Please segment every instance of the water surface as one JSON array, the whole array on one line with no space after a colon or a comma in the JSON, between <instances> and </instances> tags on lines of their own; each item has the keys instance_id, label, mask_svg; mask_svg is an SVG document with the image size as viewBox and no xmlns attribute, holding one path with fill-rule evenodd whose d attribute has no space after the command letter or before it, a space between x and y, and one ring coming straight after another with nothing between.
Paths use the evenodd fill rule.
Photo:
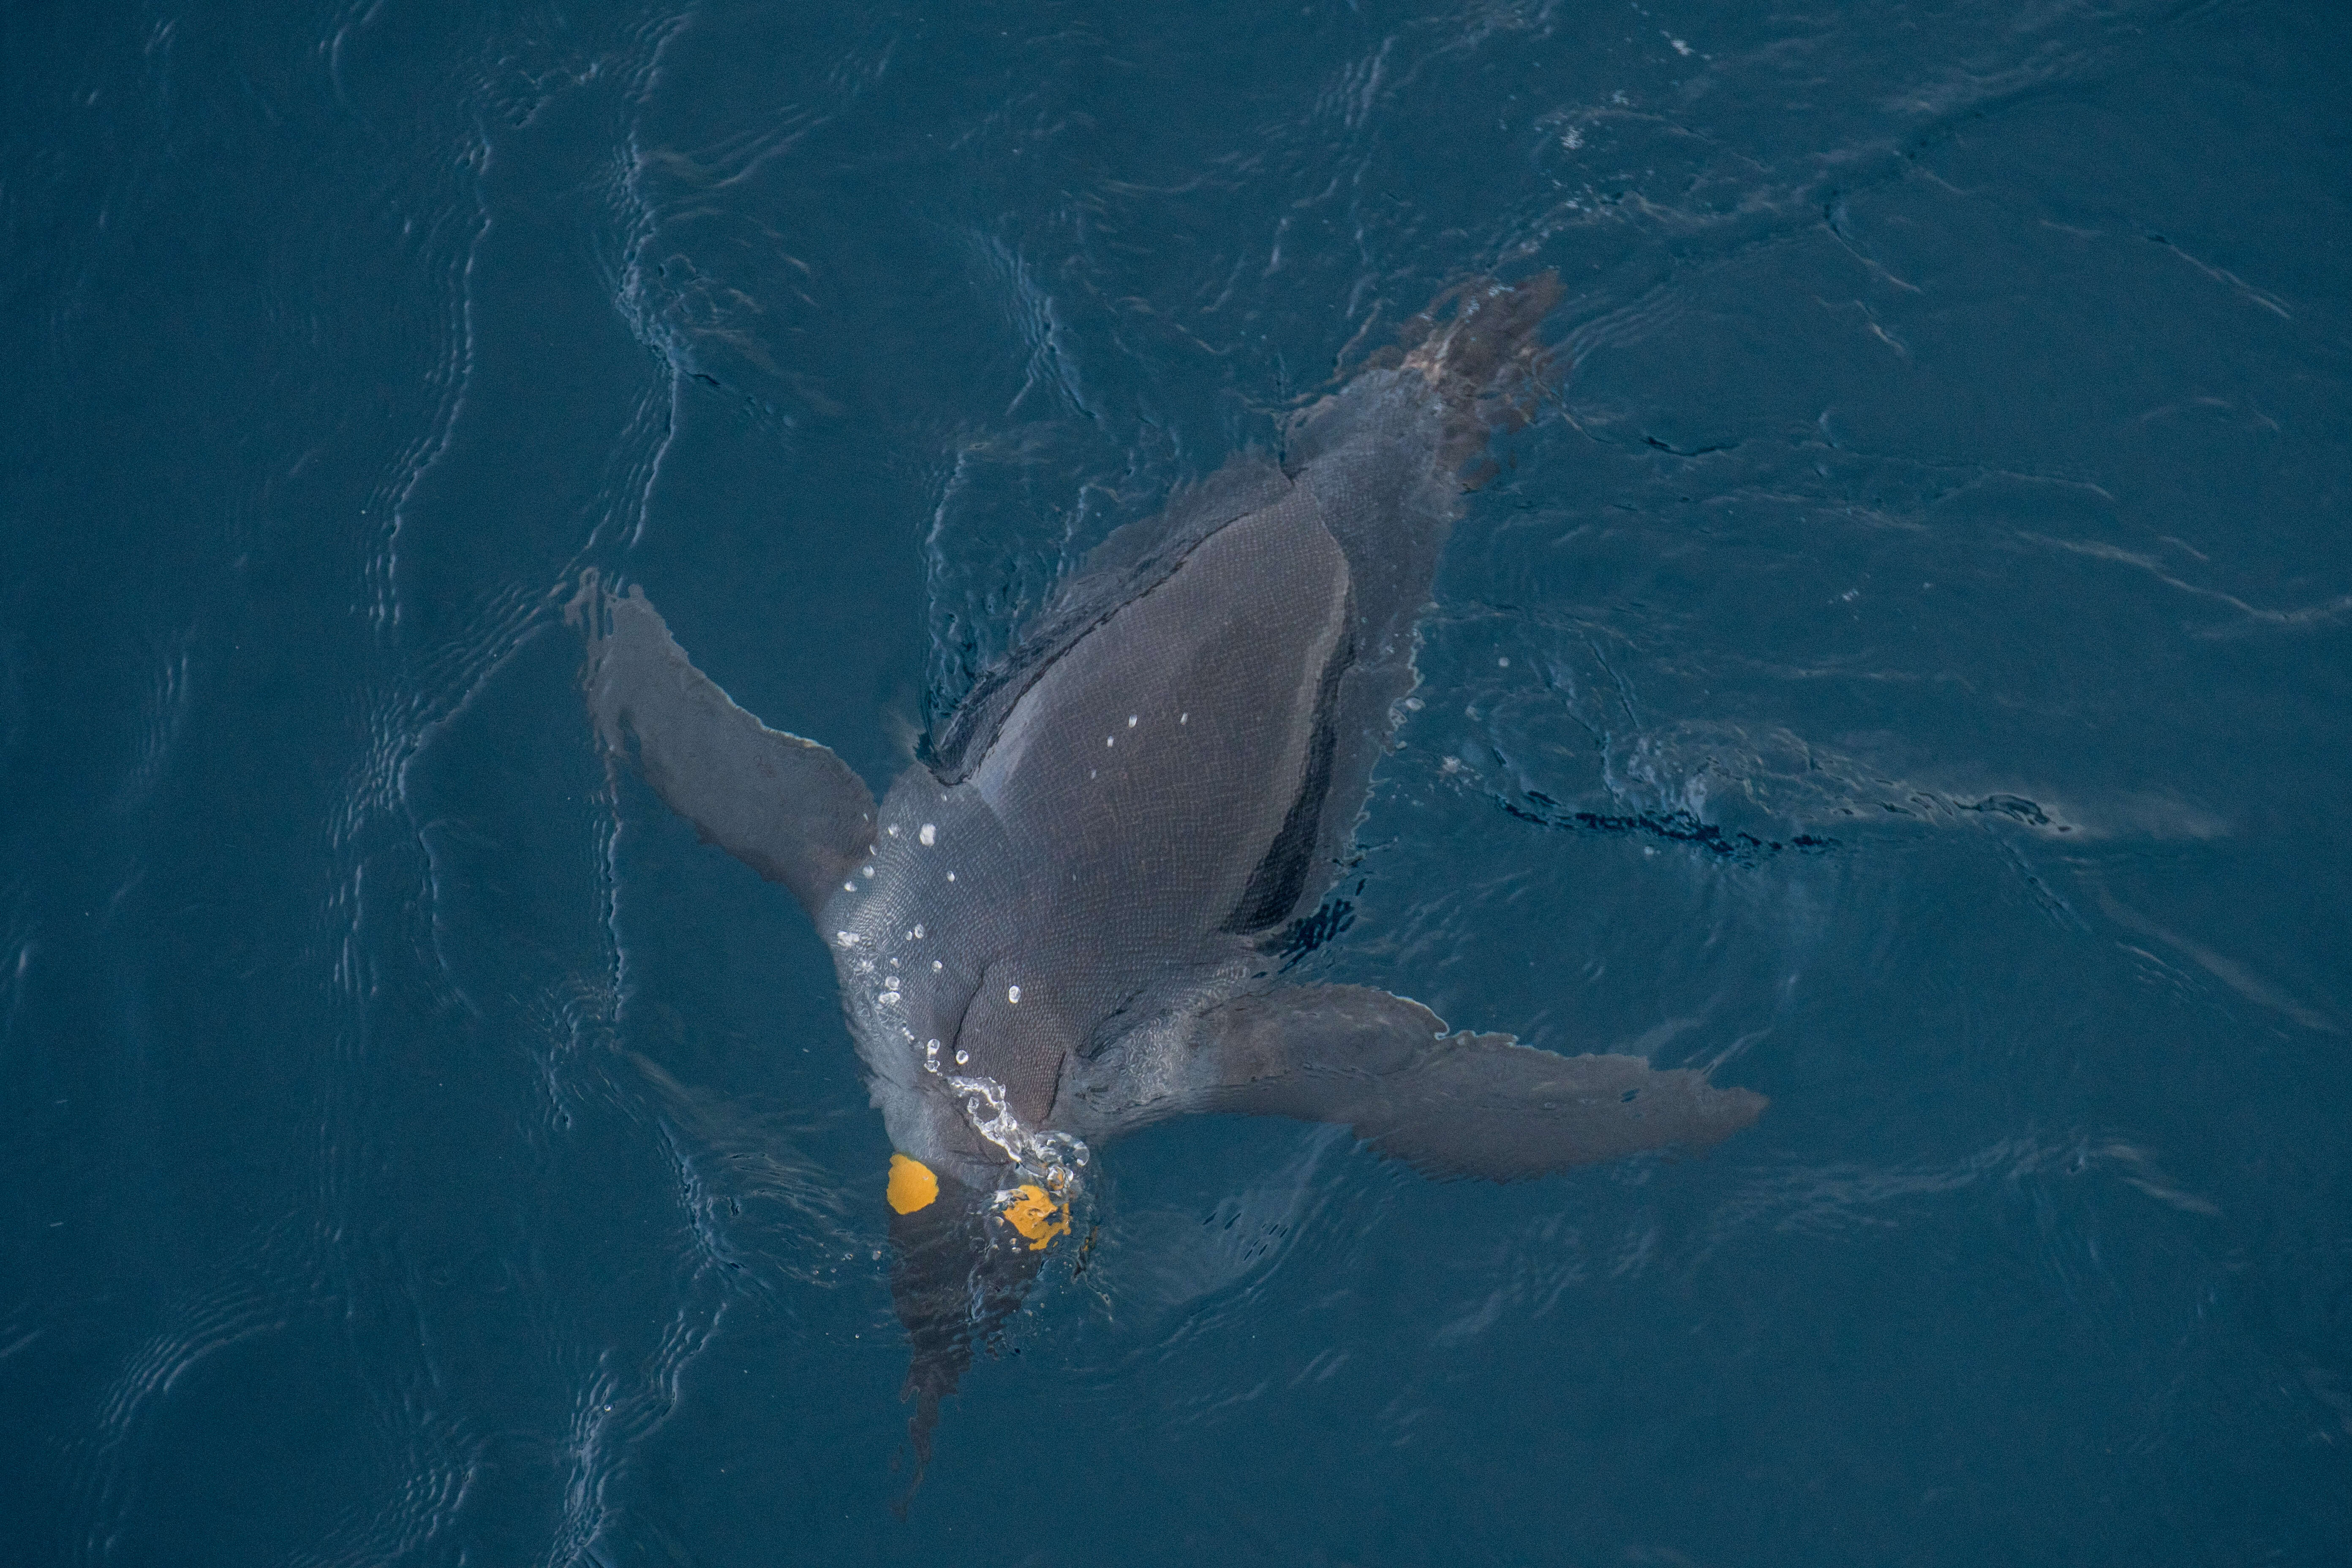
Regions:
<instances>
[{"instance_id":1,"label":"water surface","mask_svg":"<svg viewBox=\"0 0 2352 1568\"><path fill-rule=\"evenodd\" d=\"M26 1563L2326 1563L2352 1538L2352 867L2335 821L2352 759L2352 262L2342 14L2284 5L1091 6L1087 5L21 8L0 26L0 1528ZM1161 1125L1102 1155L1088 1269L1051 1268L1001 1356L969 1376L909 1516L894 1519L905 1352L886 1289L884 1159L822 950L797 910L595 758L558 607L585 567L645 584L701 664L768 721L827 741L877 786L1087 547L1276 428L1450 281L1547 267L1569 285L1552 332L1573 374L1455 532L1423 630L1422 706L1384 765L1309 977L1383 984L1547 1048L1634 1050L1771 1095L1764 1121L1703 1160L1643 1160L1504 1189L1427 1184L1323 1128L1207 1119Z\"/></svg>"}]
</instances>

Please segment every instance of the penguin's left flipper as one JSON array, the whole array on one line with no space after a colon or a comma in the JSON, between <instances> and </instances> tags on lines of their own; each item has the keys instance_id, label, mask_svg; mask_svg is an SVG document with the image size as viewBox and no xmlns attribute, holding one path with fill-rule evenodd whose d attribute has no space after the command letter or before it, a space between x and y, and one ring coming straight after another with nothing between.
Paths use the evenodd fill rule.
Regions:
<instances>
[{"instance_id":1,"label":"penguin's left flipper","mask_svg":"<svg viewBox=\"0 0 2352 1568\"><path fill-rule=\"evenodd\" d=\"M634 762L658 795L702 834L769 879L785 884L813 917L844 878L868 854L875 837L876 807L869 788L835 752L814 742L767 727L693 665L640 588L612 594L591 572L564 615L583 635L587 655L583 679L591 716L607 753Z\"/></svg>"},{"instance_id":2,"label":"penguin's left flipper","mask_svg":"<svg viewBox=\"0 0 2352 1568\"><path fill-rule=\"evenodd\" d=\"M1658 1148L1704 1149L1754 1122L1768 1101L1748 1089L1715 1087L1699 1070L1654 1068L1643 1058L1619 1055L1564 1056L1519 1045L1510 1036L1454 1033L1425 1005L1374 988L1334 985L1289 987L1234 1000L1200 1016L1188 1040L1192 1110L1272 1115L1348 1124L1368 1146L1435 1177L1472 1176L1505 1182Z\"/></svg>"}]
</instances>

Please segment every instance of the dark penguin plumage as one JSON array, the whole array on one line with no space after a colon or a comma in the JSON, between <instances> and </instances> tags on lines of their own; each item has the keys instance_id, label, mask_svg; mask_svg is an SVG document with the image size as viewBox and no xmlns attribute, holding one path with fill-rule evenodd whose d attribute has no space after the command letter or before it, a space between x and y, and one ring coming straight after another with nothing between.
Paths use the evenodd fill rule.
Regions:
<instances>
[{"instance_id":1,"label":"dark penguin plumage","mask_svg":"<svg viewBox=\"0 0 2352 1568\"><path fill-rule=\"evenodd\" d=\"M1280 984L1265 943L1319 900L1341 863L1413 673L1413 629L1465 488L1475 488L1490 431L1524 421L1548 374L1535 331L1559 295L1550 273L1509 287L1482 282L1453 289L1408 330L1408 342L1288 423L1281 460L1245 455L1102 547L1008 658L983 676L877 807L865 784L824 746L767 729L692 667L644 595L586 584L574 608L587 636L586 695L599 737L709 838L792 890L834 952L848 1016L892 1141L893 1296L912 1341L917 1455L974 1347L1013 1309L1059 1232L1091 1146L1146 1123L1194 1110L1274 1114L1348 1124L1370 1146L1433 1175L1510 1180L1666 1145L1705 1147L1755 1120L1762 1097L1628 1056L1560 1057L1496 1035L1453 1034L1422 1005L1371 988Z\"/></svg>"}]
</instances>

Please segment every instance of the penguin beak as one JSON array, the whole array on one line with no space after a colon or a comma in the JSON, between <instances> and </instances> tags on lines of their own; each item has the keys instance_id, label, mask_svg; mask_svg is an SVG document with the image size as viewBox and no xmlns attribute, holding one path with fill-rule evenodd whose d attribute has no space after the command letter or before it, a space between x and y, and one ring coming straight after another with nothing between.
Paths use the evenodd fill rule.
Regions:
<instances>
[{"instance_id":1,"label":"penguin beak","mask_svg":"<svg viewBox=\"0 0 2352 1568\"><path fill-rule=\"evenodd\" d=\"M929 1461L941 1400L954 1391L978 1347L993 1349L1006 1320L1019 1308L1053 1241L1070 1228L1067 1205L1034 1184L999 1190L976 1188L900 1152L892 1156L887 1195L893 1258L890 1280L894 1307L908 1338L912 1360L901 1397L915 1402L908 1431L916 1459L915 1487Z\"/></svg>"}]
</instances>

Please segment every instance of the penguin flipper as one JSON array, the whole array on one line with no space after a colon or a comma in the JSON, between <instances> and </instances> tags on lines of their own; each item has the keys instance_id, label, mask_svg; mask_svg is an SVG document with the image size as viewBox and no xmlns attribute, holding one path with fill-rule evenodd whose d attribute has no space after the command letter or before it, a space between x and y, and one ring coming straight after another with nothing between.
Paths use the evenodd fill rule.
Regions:
<instances>
[{"instance_id":1,"label":"penguin flipper","mask_svg":"<svg viewBox=\"0 0 2352 1568\"><path fill-rule=\"evenodd\" d=\"M1564 1056L1520 1045L1509 1035L1446 1033L1444 1023L1423 1005L1371 987L1294 986L1235 999L1201 1016L1192 1032L1192 1110L1275 1115L1347 1124L1374 1151L1405 1162L1427 1175L1509 1181L1662 1147L1705 1148L1756 1121L1768 1101L1751 1089L1716 1088L1696 1069L1655 1069L1640 1056Z\"/></svg>"},{"instance_id":2,"label":"penguin flipper","mask_svg":"<svg viewBox=\"0 0 2352 1568\"><path fill-rule=\"evenodd\" d=\"M692 665L639 587L624 596L604 589L592 573L564 614L587 639L584 689L596 731L609 754L629 758L665 802L715 843L769 879L785 885L812 916L867 854L875 836L876 808L869 788L835 753L815 742L767 727Z\"/></svg>"}]
</instances>

